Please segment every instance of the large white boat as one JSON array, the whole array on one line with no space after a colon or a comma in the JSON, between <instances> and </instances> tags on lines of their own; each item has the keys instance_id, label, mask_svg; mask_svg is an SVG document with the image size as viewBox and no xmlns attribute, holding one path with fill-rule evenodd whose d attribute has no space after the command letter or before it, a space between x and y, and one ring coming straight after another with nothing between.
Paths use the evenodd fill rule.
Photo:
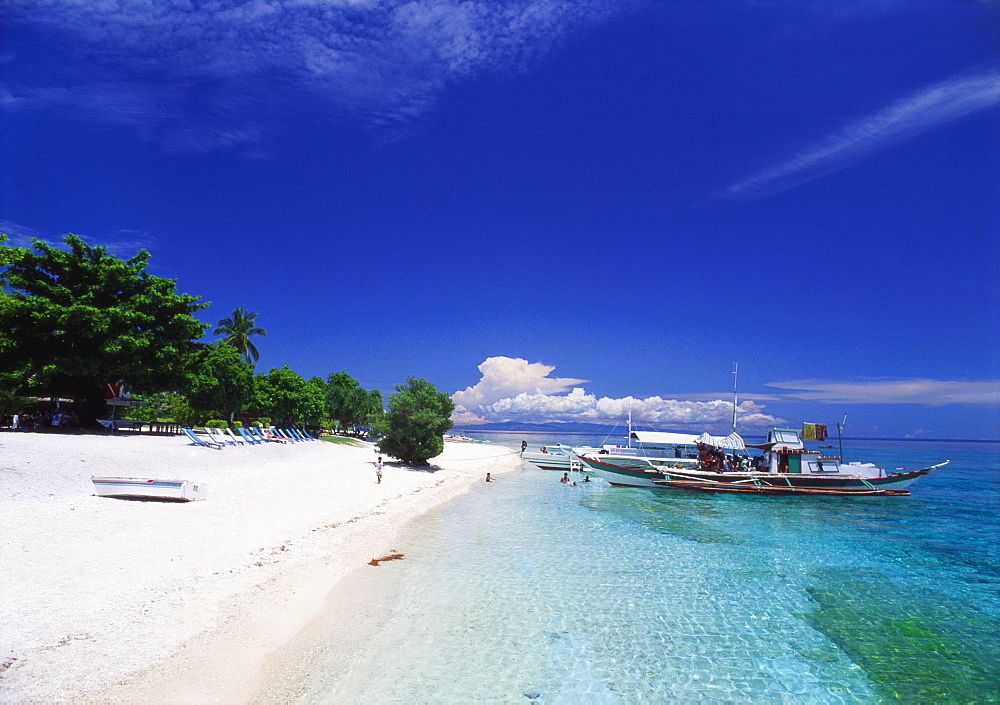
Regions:
<instances>
[{"instance_id":1,"label":"large white boat","mask_svg":"<svg viewBox=\"0 0 1000 705\"><path fill-rule=\"evenodd\" d=\"M560 444L555 446L543 446L536 450L525 449L521 454L522 459L541 469L561 471L589 470L590 468L580 460L579 456L595 457L607 462L617 462L629 466L639 466L668 464L682 466L698 465L697 444L699 436L692 434L669 432L632 430L631 412L628 419L629 428L625 444L605 444L600 447L577 447Z\"/></svg>"}]
</instances>

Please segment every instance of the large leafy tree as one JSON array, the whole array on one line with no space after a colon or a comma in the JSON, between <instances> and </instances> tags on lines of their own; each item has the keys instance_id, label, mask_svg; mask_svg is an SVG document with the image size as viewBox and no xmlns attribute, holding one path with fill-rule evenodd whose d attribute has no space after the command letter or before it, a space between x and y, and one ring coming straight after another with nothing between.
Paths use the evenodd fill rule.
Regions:
<instances>
[{"instance_id":1,"label":"large leafy tree","mask_svg":"<svg viewBox=\"0 0 1000 705\"><path fill-rule=\"evenodd\" d=\"M177 390L185 385L193 351L206 326L191 315L207 305L196 296L176 292L176 281L151 275L145 271L150 254L143 249L127 260L109 254L106 247L88 245L78 236L69 233L64 239L66 250L35 239L31 248L7 245L6 236L0 235L0 269L5 286L0 295L0 379L9 389L51 393L76 398L99 397L103 383L123 381L135 392L153 392Z\"/></svg>"},{"instance_id":2,"label":"large leafy tree","mask_svg":"<svg viewBox=\"0 0 1000 705\"><path fill-rule=\"evenodd\" d=\"M408 377L406 385L395 385L396 393L389 396L389 411L375 418L373 426L382 437L378 443L379 450L385 454L414 465L427 465L429 459L438 456L444 448L443 435L453 426L450 417L456 406L446 393L437 391L432 383L420 378Z\"/></svg>"},{"instance_id":3,"label":"large leafy tree","mask_svg":"<svg viewBox=\"0 0 1000 705\"><path fill-rule=\"evenodd\" d=\"M382 412L383 399L380 390L366 390L350 375L345 371L330 374L326 381L326 392L325 407L327 415L344 429L367 426L372 415Z\"/></svg>"},{"instance_id":4,"label":"large leafy tree","mask_svg":"<svg viewBox=\"0 0 1000 705\"><path fill-rule=\"evenodd\" d=\"M254 376L254 383L256 394L255 410L259 415L270 417L273 423L280 426L295 425L303 423L317 425L323 419L326 390L326 385L322 378L316 377L306 380L286 365Z\"/></svg>"},{"instance_id":5,"label":"large leafy tree","mask_svg":"<svg viewBox=\"0 0 1000 705\"><path fill-rule=\"evenodd\" d=\"M259 358L259 351L251 340L251 336L268 337L265 329L256 326L257 312L252 312L241 306L236 308L230 316L220 319L213 333L217 336L223 336L222 341L238 350L247 363L255 363Z\"/></svg>"},{"instance_id":6,"label":"large leafy tree","mask_svg":"<svg viewBox=\"0 0 1000 705\"><path fill-rule=\"evenodd\" d=\"M235 347L220 342L202 346L195 355L195 370L192 374L190 383L186 391L187 400L192 407L208 416L219 415L230 420L254 402L254 378L252 365L246 361Z\"/></svg>"}]
</instances>

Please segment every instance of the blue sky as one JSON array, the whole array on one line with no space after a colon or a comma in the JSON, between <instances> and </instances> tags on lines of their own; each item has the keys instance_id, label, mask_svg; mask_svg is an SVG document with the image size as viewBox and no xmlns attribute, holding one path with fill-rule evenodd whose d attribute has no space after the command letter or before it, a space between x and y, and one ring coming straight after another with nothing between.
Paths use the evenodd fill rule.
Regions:
<instances>
[{"instance_id":1,"label":"blue sky","mask_svg":"<svg viewBox=\"0 0 1000 705\"><path fill-rule=\"evenodd\" d=\"M143 246L152 252L151 270L212 303L202 317L212 323L245 304L268 331L258 369L286 364L307 377L346 369L366 386L389 390L408 375L425 376L460 402L464 419L614 421L630 403L637 417L660 428L725 427L733 361L740 362L741 427L751 430L775 421L847 422L855 435L1000 438L1000 8L993 2L686 2L511 0L504 2L322 0L178 1L6 0L0 54L0 227L17 243L73 232L126 256Z\"/></svg>"}]
</instances>

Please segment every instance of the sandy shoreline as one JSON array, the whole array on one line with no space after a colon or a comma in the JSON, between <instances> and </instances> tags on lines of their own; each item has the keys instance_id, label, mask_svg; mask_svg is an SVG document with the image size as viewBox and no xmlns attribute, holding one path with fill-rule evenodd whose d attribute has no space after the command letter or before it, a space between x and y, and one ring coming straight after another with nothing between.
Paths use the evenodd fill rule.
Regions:
<instances>
[{"instance_id":1,"label":"sandy shoreline","mask_svg":"<svg viewBox=\"0 0 1000 705\"><path fill-rule=\"evenodd\" d=\"M381 485L375 484L373 447L350 447L321 442L226 448L220 451L194 447L178 437L119 437L0 433L0 591L0 701L104 700L138 702L246 702L259 689L269 656L320 615L337 580L391 548L397 533L408 521L464 491L488 471L500 473L517 467L517 456L498 446L449 442L430 472L388 465ZM127 501L96 497L90 479L95 474L194 480L208 483L208 500L184 504Z\"/></svg>"}]
</instances>

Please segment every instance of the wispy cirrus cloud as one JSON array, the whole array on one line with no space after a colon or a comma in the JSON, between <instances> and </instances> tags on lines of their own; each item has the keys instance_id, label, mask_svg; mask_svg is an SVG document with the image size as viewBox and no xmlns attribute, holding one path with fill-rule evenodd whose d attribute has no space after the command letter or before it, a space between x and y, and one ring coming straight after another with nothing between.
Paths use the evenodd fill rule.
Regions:
<instances>
[{"instance_id":1,"label":"wispy cirrus cloud","mask_svg":"<svg viewBox=\"0 0 1000 705\"><path fill-rule=\"evenodd\" d=\"M211 0L195 7L183 0L149 3L136 0L7 0L3 12L4 22L62 39L51 46L68 46L66 60L54 64L54 70L12 85L0 86L0 106L10 110L60 111L68 117L132 127L197 151L258 141L266 118L294 111L288 106L308 104L333 119L356 120L391 132L426 114L446 86L481 72L517 70L579 29L604 20L635 5L639 0L353 0Z\"/></svg>"},{"instance_id":2,"label":"wispy cirrus cloud","mask_svg":"<svg viewBox=\"0 0 1000 705\"><path fill-rule=\"evenodd\" d=\"M143 249L151 250L157 242L156 238L144 231L122 229L114 232L110 235L102 238L84 237L89 245L105 247L110 253L119 257L127 258L135 255L138 250ZM26 227L9 220L0 220L0 232L8 236L7 245L17 247L32 247L34 240L40 240L59 249L65 249L63 235L53 236L38 230Z\"/></svg>"},{"instance_id":3,"label":"wispy cirrus cloud","mask_svg":"<svg viewBox=\"0 0 1000 705\"><path fill-rule=\"evenodd\" d=\"M941 406L949 404L960 404L1000 406L1000 380L940 380L917 378L903 379L874 379L839 381L811 379L769 383L765 386L788 391L785 396L789 398L835 404L917 404L931 406Z\"/></svg>"},{"instance_id":4,"label":"wispy cirrus cloud","mask_svg":"<svg viewBox=\"0 0 1000 705\"><path fill-rule=\"evenodd\" d=\"M458 424L513 422L578 422L619 425L630 413L634 421L657 426L676 426L694 425L703 430L707 428L726 429L732 418L732 402L720 398L701 400L663 398L659 396L637 398L629 396L621 398L599 397L577 385L587 380L551 377L555 367L522 359L498 356L489 358L479 366L482 377L477 384L451 395L457 406L452 419ZM763 406L754 401L743 401L738 408L740 426L762 427L781 422L779 418L764 413Z\"/></svg>"},{"instance_id":5,"label":"wispy cirrus cloud","mask_svg":"<svg viewBox=\"0 0 1000 705\"><path fill-rule=\"evenodd\" d=\"M886 108L861 119L832 134L786 161L730 186L727 191L731 197L750 199L776 194L851 165L865 156L938 126L986 108L1000 105L1000 73L993 70L974 74L954 77L933 85L898 101Z\"/></svg>"}]
</instances>

